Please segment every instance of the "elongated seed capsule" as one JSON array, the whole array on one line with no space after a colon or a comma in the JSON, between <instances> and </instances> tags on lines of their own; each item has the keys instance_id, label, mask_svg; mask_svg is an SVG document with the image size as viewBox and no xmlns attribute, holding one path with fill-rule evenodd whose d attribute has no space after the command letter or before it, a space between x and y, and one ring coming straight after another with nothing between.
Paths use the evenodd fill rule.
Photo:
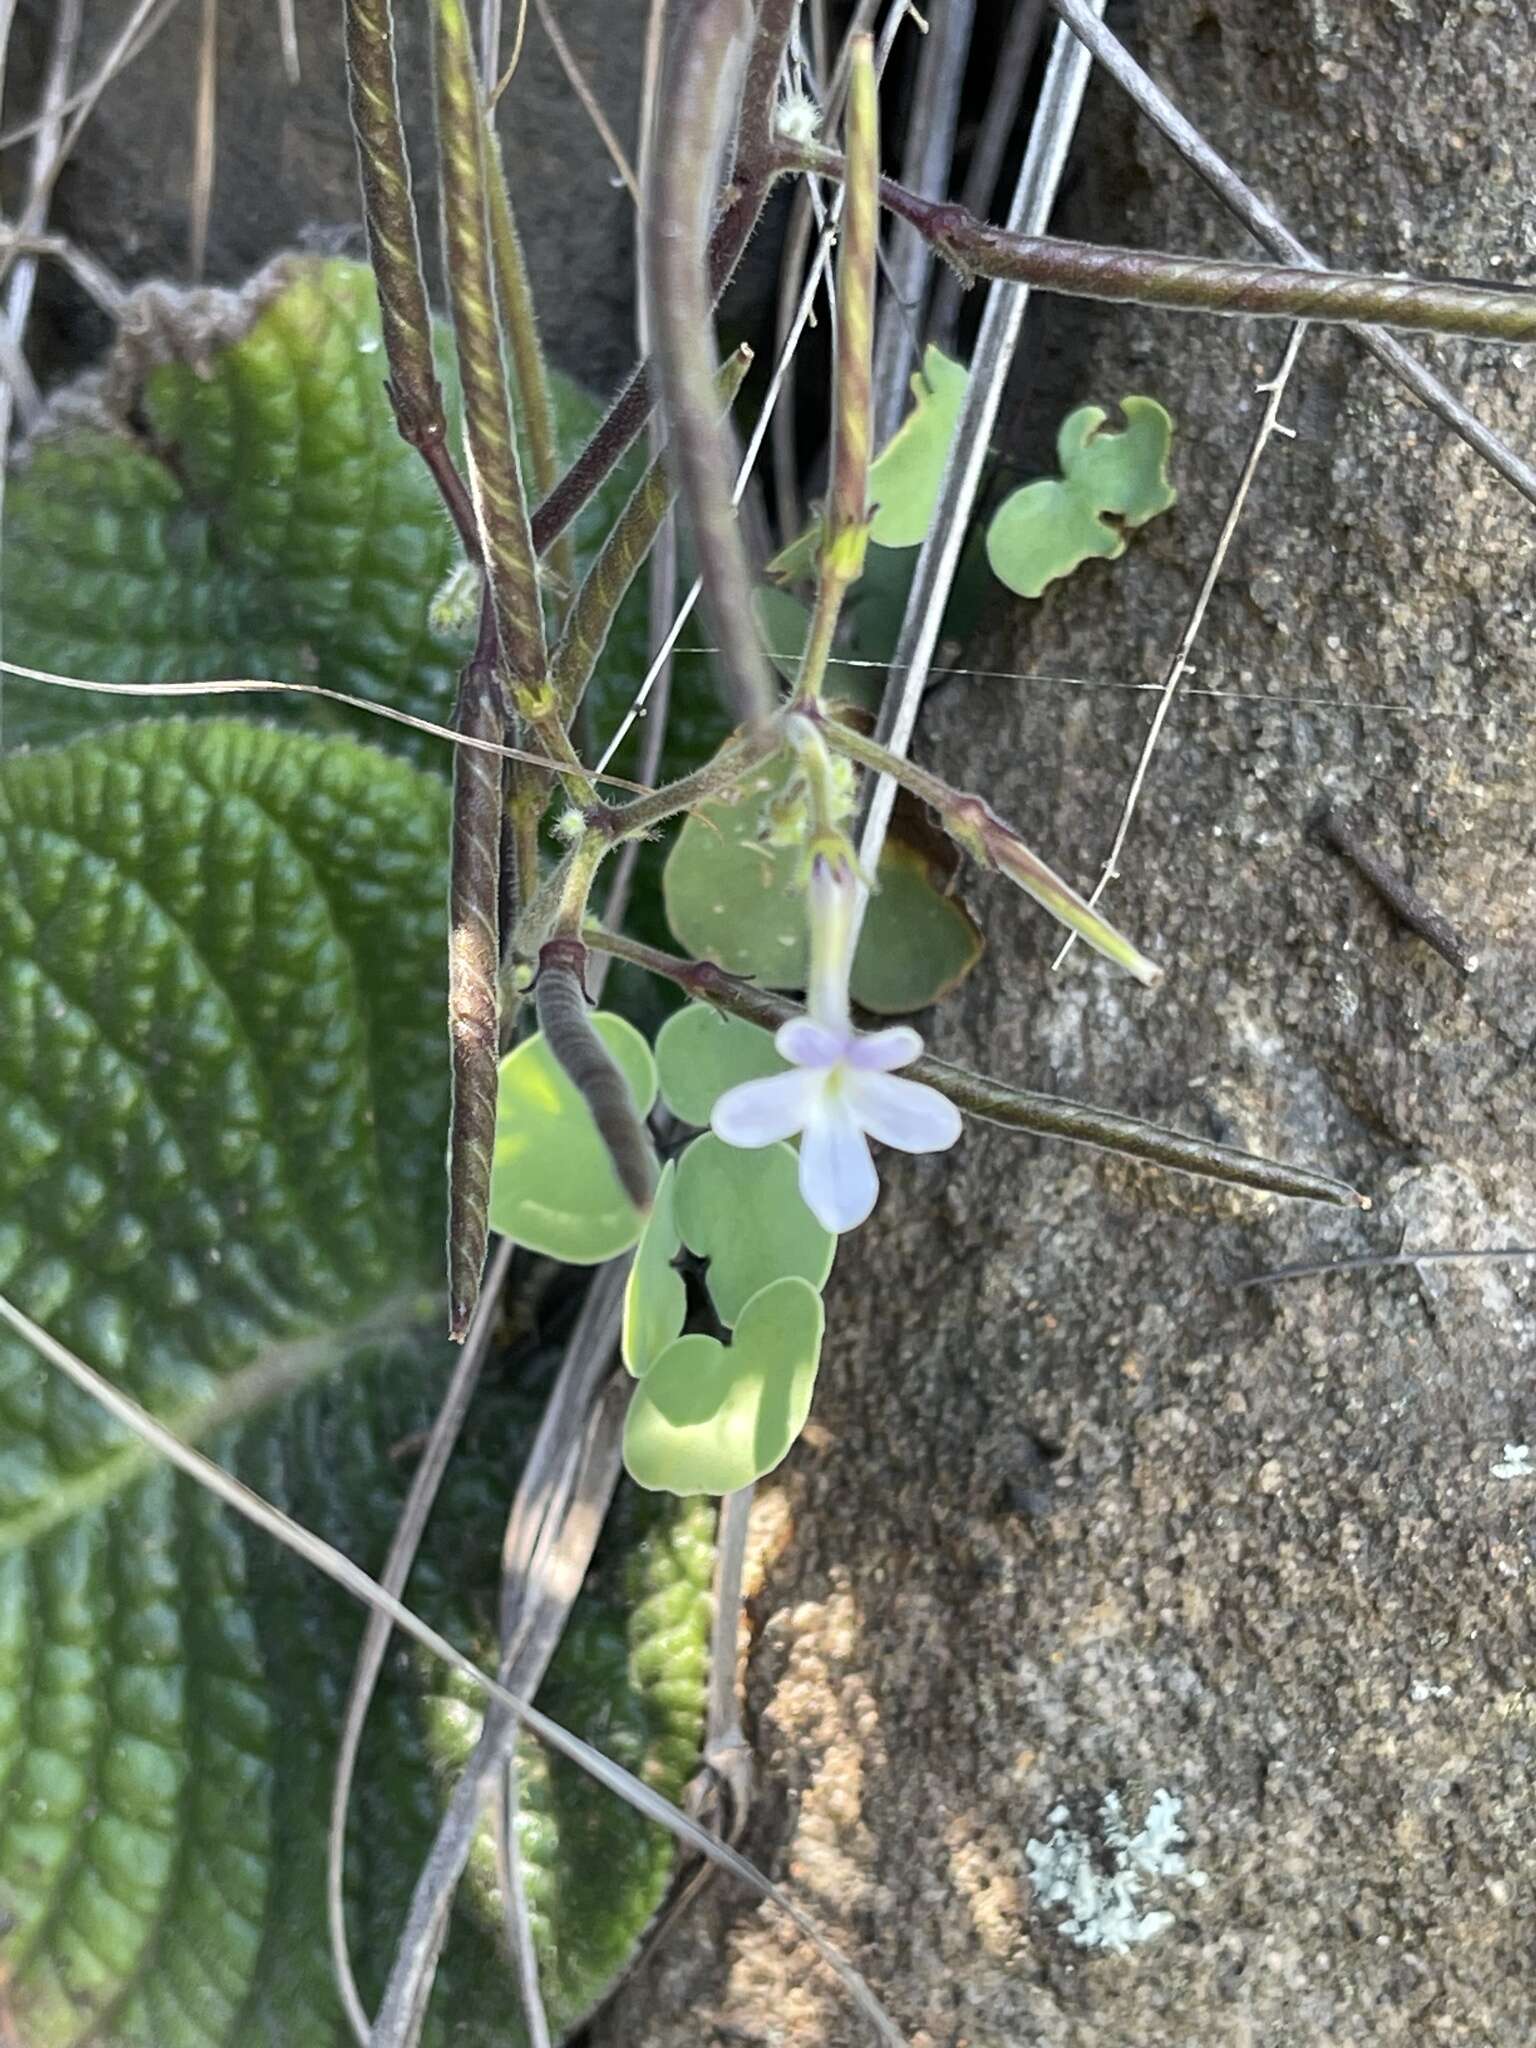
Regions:
<instances>
[{"instance_id":1,"label":"elongated seed capsule","mask_svg":"<svg viewBox=\"0 0 1536 2048\"><path fill-rule=\"evenodd\" d=\"M552 1053L585 1101L626 1195L638 1208L649 1210L658 1174L653 1147L634 1106L626 1080L592 1024L583 985L587 948L578 938L554 938L541 947L535 993L538 1022Z\"/></svg>"}]
</instances>

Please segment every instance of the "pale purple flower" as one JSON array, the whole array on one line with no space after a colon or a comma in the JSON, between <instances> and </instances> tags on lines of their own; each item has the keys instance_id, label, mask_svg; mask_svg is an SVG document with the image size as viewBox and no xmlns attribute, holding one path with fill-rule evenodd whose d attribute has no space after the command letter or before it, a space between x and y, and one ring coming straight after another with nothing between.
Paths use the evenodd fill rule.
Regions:
<instances>
[{"instance_id":1,"label":"pale purple flower","mask_svg":"<svg viewBox=\"0 0 1536 2048\"><path fill-rule=\"evenodd\" d=\"M785 1073L741 1084L723 1093L714 1106L711 1128L725 1143L753 1149L800 1136L799 1187L806 1204L825 1228L840 1234L868 1218L879 1194L868 1138L914 1154L949 1149L959 1138L962 1119L954 1105L930 1086L897 1077L896 1072L922 1053L921 1035L904 1025L864 1035L851 1026L848 999L848 971L858 923L858 883L848 868L819 858L813 865L809 894L811 919L810 1014L790 1020L775 1035L776 1050L792 1065Z\"/></svg>"}]
</instances>

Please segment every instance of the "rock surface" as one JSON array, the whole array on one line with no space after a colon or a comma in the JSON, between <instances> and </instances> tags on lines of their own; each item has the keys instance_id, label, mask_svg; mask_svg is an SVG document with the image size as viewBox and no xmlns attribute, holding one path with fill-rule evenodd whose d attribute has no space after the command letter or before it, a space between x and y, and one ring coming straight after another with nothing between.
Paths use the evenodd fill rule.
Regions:
<instances>
[{"instance_id":1,"label":"rock surface","mask_svg":"<svg viewBox=\"0 0 1536 2048\"><path fill-rule=\"evenodd\" d=\"M919 2048L1330 2048L1530 2040L1536 1480L1494 1476L1506 1443L1536 1439L1534 1262L1386 1270L1234 1291L1233 1282L1290 1260L1409 1247L1536 1244L1532 1047L1536 1032L1536 722L1530 510L1341 334L1314 330L1242 525L1201 640L1194 693L1175 708L1110 903L1169 971L1151 996L1079 955L1051 978L1052 928L995 882L970 892L992 945L980 972L930 1028L941 1054L1347 1175L1374 1199L1369 1216L1229 1196L1078 1152L973 1130L952 1160L888 1160L882 1211L839 1259L814 1430L762 1507L777 1532L754 1604L748 1696L762 1788L746 1843L842 1941ZM1321 0L1173 0L1110 17L1192 116L1321 251L1355 265L1531 279L1536 29L1476 0L1334 7ZM1179 509L1033 606L1000 607L976 666L1084 679L1082 685L979 677L945 685L924 717L921 757L993 798L1069 875L1091 880L1107 847L1153 700L1195 591L1286 337L1284 327L1046 309L1029 322L1012 432L1034 462L1068 404L1149 390L1176 414ZM602 2042L861 2048L873 2035L780 1921L719 1889L620 2007ZM1033 1892L1027 1843L1048 1841L1059 1805L1090 1836L1112 1791L1136 1828L1161 1789L1175 1797L1203 1887L1149 1882L1140 1904L1175 1922L1127 1956L1079 1950ZM1068 224L1106 239L1242 254L1252 245L1104 81L1091 94ZM1482 967L1466 982L1413 938L1307 825L1324 796L1356 803L1385 851L1473 937ZM1425 350L1485 418L1531 449L1530 358L1442 343Z\"/></svg>"}]
</instances>

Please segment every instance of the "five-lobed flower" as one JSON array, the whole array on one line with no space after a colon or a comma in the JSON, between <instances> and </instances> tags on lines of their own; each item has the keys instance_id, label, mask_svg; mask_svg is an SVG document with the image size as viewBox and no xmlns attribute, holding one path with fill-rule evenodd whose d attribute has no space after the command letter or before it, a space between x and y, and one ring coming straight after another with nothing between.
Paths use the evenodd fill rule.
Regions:
<instances>
[{"instance_id":1,"label":"five-lobed flower","mask_svg":"<svg viewBox=\"0 0 1536 2048\"><path fill-rule=\"evenodd\" d=\"M863 1034L852 1027L847 982L859 920L861 887L846 857L818 854L813 860L808 891L811 959L807 1014L782 1025L775 1038L776 1050L791 1065L785 1073L741 1084L721 1094L712 1112L712 1128L723 1141L744 1148L761 1147L796 1136L800 1137L799 1186L806 1204L825 1228L840 1234L867 1220L879 1193L869 1139L915 1154L948 1149L960 1136L961 1118L954 1104L924 1084L901 1078L896 1071L920 1056L923 1039L908 1025Z\"/></svg>"}]
</instances>

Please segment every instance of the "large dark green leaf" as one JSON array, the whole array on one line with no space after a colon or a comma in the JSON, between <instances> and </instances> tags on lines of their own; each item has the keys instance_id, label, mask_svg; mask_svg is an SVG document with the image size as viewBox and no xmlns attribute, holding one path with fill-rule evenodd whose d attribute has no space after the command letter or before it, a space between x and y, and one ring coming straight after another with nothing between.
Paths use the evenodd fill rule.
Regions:
<instances>
[{"instance_id":1,"label":"large dark green leaf","mask_svg":"<svg viewBox=\"0 0 1536 2048\"><path fill-rule=\"evenodd\" d=\"M210 720L143 725L0 761L0 1288L140 1400L377 1570L447 1363L436 1338L359 1339L438 1315L446 1066L442 981L447 794L440 780L357 744ZM348 2037L331 1981L320 1892L328 1786L341 1703L362 1622L357 1610L138 1451L13 1338L0 1344L0 1966L12 2031L31 2048L102 2042L160 2048L341 2048ZM708 1550L704 1521L629 1503L544 1694L549 1709L673 1793L691 1770L701 1712ZM603 1989L662 1894L672 1853L666 1840L568 1771L528 1752L521 1836L552 2010L567 2023ZM404 1651L390 1660L365 1744L351 1839L349 1904L365 1993L377 1995L419 1854L478 1723L474 1704ZM490 1650L499 1534L529 1412L492 1381L410 1587L412 1601L472 1649ZM496 1946L494 1882L481 1855L450 1945L434 2038L481 2048L516 2040L515 1993Z\"/></svg>"}]
</instances>

